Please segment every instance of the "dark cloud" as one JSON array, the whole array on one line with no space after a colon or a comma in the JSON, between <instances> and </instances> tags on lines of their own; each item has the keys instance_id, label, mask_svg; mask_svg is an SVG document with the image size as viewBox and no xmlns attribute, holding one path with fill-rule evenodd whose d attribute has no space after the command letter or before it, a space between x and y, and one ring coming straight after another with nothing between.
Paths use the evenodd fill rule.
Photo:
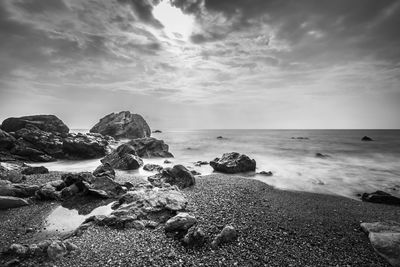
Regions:
<instances>
[{"instance_id":1,"label":"dark cloud","mask_svg":"<svg viewBox=\"0 0 400 267\"><path fill-rule=\"evenodd\" d=\"M54 12L68 9L64 2L61 0L27 0L23 1L17 2L14 4L30 12L35 13Z\"/></svg>"},{"instance_id":2,"label":"dark cloud","mask_svg":"<svg viewBox=\"0 0 400 267\"><path fill-rule=\"evenodd\" d=\"M164 26L154 17L152 12L153 10L153 5L157 3L159 1L153 2L151 2L147 0L119 0L117 1L123 4L129 4L132 8L133 10L139 18L139 19L156 27L161 28Z\"/></svg>"}]
</instances>

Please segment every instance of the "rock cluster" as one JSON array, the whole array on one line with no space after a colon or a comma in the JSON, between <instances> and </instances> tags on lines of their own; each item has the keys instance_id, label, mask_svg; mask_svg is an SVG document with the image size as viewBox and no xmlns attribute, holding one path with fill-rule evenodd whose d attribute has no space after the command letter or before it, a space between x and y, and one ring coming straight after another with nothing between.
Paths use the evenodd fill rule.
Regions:
<instances>
[{"instance_id":1,"label":"rock cluster","mask_svg":"<svg viewBox=\"0 0 400 267\"><path fill-rule=\"evenodd\" d=\"M242 172L255 171L256 167L256 161L243 154L240 154L236 152L230 152L232 153L227 153L223 154L222 158L216 158L210 162L211 167L216 171L222 172L225 173L238 173Z\"/></svg>"}]
</instances>

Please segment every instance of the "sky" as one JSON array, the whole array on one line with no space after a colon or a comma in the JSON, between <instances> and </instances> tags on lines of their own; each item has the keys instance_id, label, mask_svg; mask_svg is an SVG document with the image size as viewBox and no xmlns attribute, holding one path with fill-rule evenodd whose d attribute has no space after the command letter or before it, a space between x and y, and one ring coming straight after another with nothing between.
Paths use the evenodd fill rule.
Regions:
<instances>
[{"instance_id":1,"label":"sky","mask_svg":"<svg viewBox=\"0 0 400 267\"><path fill-rule=\"evenodd\" d=\"M55 114L71 128L90 128L102 117L110 113L125 110L140 114L146 119L152 129L207 129L214 128L289 129L400 128L400 0L171 0L0 0L0 121L10 117L38 114Z\"/></svg>"}]
</instances>

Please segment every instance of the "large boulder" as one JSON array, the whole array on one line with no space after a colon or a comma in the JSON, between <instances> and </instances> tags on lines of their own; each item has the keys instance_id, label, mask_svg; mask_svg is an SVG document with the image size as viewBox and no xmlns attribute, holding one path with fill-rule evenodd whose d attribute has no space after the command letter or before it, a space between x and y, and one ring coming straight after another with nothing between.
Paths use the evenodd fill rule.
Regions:
<instances>
[{"instance_id":1,"label":"large boulder","mask_svg":"<svg viewBox=\"0 0 400 267\"><path fill-rule=\"evenodd\" d=\"M8 196L0 196L0 209L6 209L19 207L29 205L29 202L26 200L21 198Z\"/></svg>"},{"instance_id":2,"label":"large boulder","mask_svg":"<svg viewBox=\"0 0 400 267\"><path fill-rule=\"evenodd\" d=\"M16 140L13 136L6 132L0 129L0 150L4 150L3 149L7 150L11 149L14 145L16 141Z\"/></svg>"},{"instance_id":3,"label":"large boulder","mask_svg":"<svg viewBox=\"0 0 400 267\"><path fill-rule=\"evenodd\" d=\"M68 133L69 129L60 119L53 115L34 115L32 116L27 116L16 118L12 117L4 120L1 126L1 129L7 132L15 132L23 128L27 128L28 125L33 126L43 131L47 132Z\"/></svg>"},{"instance_id":4,"label":"large boulder","mask_svg":"<svg viewBox=\"0 0 400 267\"><path fill-rule=\"evenodd\" d=\"M101 157L105 155L109 149L109 143L110 139L99 134L90 134L92 133L86 134L79 133L77 134L70 134L65 138L63 140L63 151L65 155L69 158L78 158L82 159L97 158Z\"/></svg>"},{"instance_id":5,"label":"large boulder","mask_svg":"<svg viewBox=\"0 0 400 267\"><path fill-rule=\"evenodd\" d=\"M361 228L367 233L372 246L377 253L384 258L393 266L400 266L400 224L392 221L390 222L361 223Z\"/></svg>"},{"instance_id":6,"label":"large boulder","mask_svg":"<svg viewBox=\"0 0 400 267\"><path fill-rule=\"evenodd\" d=\"M141 115L137 114L133 114L128 111L122 111L118 113L112 113L104 117L94 126L90 130L90 132L95 133L99 133L103 135L109 135L116 138L137 138L148 137L152 134L150 128L146 122Z\"/></svg>"},{"instance_id":7,"label":"large boulder","mask_svg":"<svg viewBox=\"0 0 400 267\"><path fill-rule=\"evenodd\" d=\"M137 169L141 166L143 165L143 160L142 162L141 158L136 155L136 152L133 147L128 144L122 144L114 151L110 154L103 158L101 161L103 164L107 163L112 167L116 169L127 170L132 170Z\"/></svg>"},{"instance_id":8,"label":"large boulder","mask_svg":"<svg viewBox=\"0 0 400 267\"><path fill-rule=\"evenodd\" d=\"M138 138L140 139L135 139L130 141L128 144L132 146L136 152L136 154L140 157L144 158L161 157L165 158L172 157L174 156L168 151L170 147L166 144L165 144L163 140L159 140L155 138Z\"/></svg>"},{"instance_id":9,"label":"large boulder","mask_svg":"<svg viewBox=\"0 0 400 267\"><path fill-rule=\"evenodd\" d=\"M377 203L393 205L400 205L400 198L394 196L388 193L381 191L378 190L378 191L371 193L364 193L361 198L362 198L362 201Z\"/></svg>"},{"instance_id":10,"label":"large boulder","mask_svg":"<svg viewBox=\"0 0 400 267\"><path fill-rule=\"evenodd\" d=\"M195 178L191 172L185 167L182 165L176 165L171 168L166 168L164 169L159 173L153 176L148 177L149 182L153 184L155 186L161 187L166 183L177 186L181 189L195 185Z\"/></svg>"},{"instance_id":11,"label":"large boulder","mask_svg":"<svg viewBox=\"0 0 400 267\"><path fill-rule=\"evenodd\" d=\"M227 153L223 154L222 158L216 158L212 161L210 161L210 164L212 168L216 171L222 172L225 173L238 173L242 172L255 171L256 167L256 162L254 159L250 159L247 155L236 153L238 152L230 152L232 153Z\"/></svg>"}]
</instances>

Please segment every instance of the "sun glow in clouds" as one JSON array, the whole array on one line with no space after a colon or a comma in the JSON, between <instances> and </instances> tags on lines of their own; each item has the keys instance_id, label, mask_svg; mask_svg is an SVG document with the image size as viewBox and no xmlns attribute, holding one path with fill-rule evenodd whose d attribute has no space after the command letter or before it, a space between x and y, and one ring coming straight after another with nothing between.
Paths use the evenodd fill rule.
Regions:
<instances>
[{"instance_id":1,"label":"sun glow in clouds","mask_svg":"<svg viewBox=\"0 0 400 267\"><path fill-rule=\"evenodd\" d=\"M181 39L187 39L190 35L192 31L194 23L194 17L190 15L185 14L178 8L171 6L170 1L161 1L161 3L154 7L153 12L154 17L158 20L164 25L166 34L170 37L176 38L181 36L180 40Z\"/></svg>"}]
</instances>

